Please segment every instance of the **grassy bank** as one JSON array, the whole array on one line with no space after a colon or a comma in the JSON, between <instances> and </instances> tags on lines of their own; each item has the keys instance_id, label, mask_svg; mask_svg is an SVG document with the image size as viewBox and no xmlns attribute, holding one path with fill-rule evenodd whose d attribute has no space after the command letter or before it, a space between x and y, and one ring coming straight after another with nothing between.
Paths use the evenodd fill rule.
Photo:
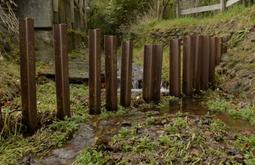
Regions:
<instances>
[{"instance_id":1,"label":"grassy bank","mask_svg":"<svg viewBox=\"0 0 255 165\"><path fill-rule=\"evenodd\" d=\"M3 105L2 109L2 113L4 120L4 127L0 135L0 164L16 164L22 158L27 155L45 156L52 148L61 147L72 137L79 127L80 123L86 122L89 118L87 105L88 89L85 85L70 85L71 107L73 113L73 117L64 121L57 121L55 115L56 106L55 89L55 83L46 79L38 81L37 88L37 97L38 117L40 128L33 136L26 137L22 134L21 115L21 103L19 81L19 72L18 65L16 64L5 61L1 61L1 66L3 73L1 77L2 84L0 90L4 94L1 100Z\"/></svg>"},{"instance_id":2,"label":"grassy bank","mask_svg":"<svg viewBox=\"0 0 255 165\"><path fill-rule=\"evenodd\" d=\"M134 62L140 65L143 65L143 48L144 44L157 43L164 45L163 80L168 81L169 59L169 51L168 44L170 39L192 34L220 36L230 38L227 44L228 48L228 53L223 56L222 63L217 68L217 87L226 93L243 100L255 103L255 78L255 67L254 63L255 59L254 54L255 50L254 46L255 34L254 36L255 13L255 5L247 8L241 5L236 5L230 8L225 12L211 15L211 16L193 18L195 17L183 17L179 19L167 20L162 20L146 19L135 25L130 28L130 33L126 36L134 38L135 46ZM245 97L241 96L245 95Z\"/></svg>"},{"instance_id":3,"label":"grassy bank","mask_svg":"<svg viewBox=\"0 0 255 165\"><path fill-rule=\"evenodd\" d=\"M154 116L151 115L137 121L132 121L131 125L127 127L123 127L113 136L101 135L102 140L92 147L84 150L77 158L74 164L80 165L87 164L99 164L99 165L108 163L125 164L148 164L155 165L159 163L166 164L247 164L252 165L255 161L253 151L254 153L254 136L249 133L238 133L228 128L225 124L218 120L214 120L208 116L202 117L198 119L194 117L182 113L178 113L174 115Z\"/></svg>"}]
</instances>

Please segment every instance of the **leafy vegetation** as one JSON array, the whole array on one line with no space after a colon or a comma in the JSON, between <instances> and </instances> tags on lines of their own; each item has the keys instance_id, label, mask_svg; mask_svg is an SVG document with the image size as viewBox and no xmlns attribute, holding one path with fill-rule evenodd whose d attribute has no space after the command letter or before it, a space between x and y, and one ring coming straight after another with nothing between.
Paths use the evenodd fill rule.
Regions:
<instances>
[{"instance_id":1,"label":"leafy vegetation","mask_svg":"<svg viewBox=\"0 0 255 165\"><path fill-rule=\"evenodd\" d=\"M254 163L254 155L252 152L254 148L254 136L251 134L241 134L237 132L230 132L229 128L222 122L208 117L203 117L198 120L191 116L180 113L175 115L154 116L143 120L139 119L132 122L132 126L120 128L118 133L113 137L106 134L101 135L103 139L107 139L109 140L102 143L98 143L90 148L84 150L76 159L75 164L97 164L99 165L112 162L119 164L140 164L156 164L160 162L164 164L205 164L203 163L219 164L223 163L230 164L244 164ZM225 147L220 147L223 143ZM245 148L245 145L250 147Z\"/></svg>"},{"instance_id":2,"label":"leafy vegetation","mask_svg":"<svg viewBox=\"0 0 255 165\"><path fill-rule=\"evenodd\" d=\"M37 133L30 137L25 137L22 135L21 124L20 125L21 119L21 113L18 111L14 113L10 113L14 107L20 107L20 97L16 96L11 104L3 106L3 112L5 121L3 130L1 134L0 143L0 164L14 164L25 155L33 154L37 154L37 156L45 156L52 148L57 147L62 147L73 135L78 128L80 124L86 122L90 118L88 114L88 110L86 105L86 101L88 90L85 85L71 85L71 105L73 113L73 117L69 119L63 121L59 121L55 120L55 114L54 110L56 109L55 88L55 83L50 81L38 85L38 92L37 90L38 98L38 107L40 123L42 127Z\"/></svg>"},{"instance_id":3,"label":"leafy vegetation","mask_svg":"<svg viewBox=\"0 0 255 165\"><path fill-rule=\"evenodd\" d=\"M90 7L91 5L91 15L89 23L91 29L92 28L100 28L104 29L105 33L108 34L114 34L119 31L120 31L121 26L127 27L127 26L136 21L136 19L147 11L150 5L151 1L143 0L118 0L108 1L110 0L102 2L100 1L92 1Z\"/></svg>"},{"instance_id":4,"label":"leafy vegetation","mask_svg":"<svg viewBox=\"0 0 255 165\"><path fill-rule=\"evenodd\" d=\"M212 93L208 95L208 100L206 103L210 110L216 112L228 113L230 115L234 118L237 119L242 119L250 122L252 126L255 126L255 108L253 104L242 103L236 104L235 98L233 97L227 98L229 99L223 98L216 93Z\"/></svg>"}]
</instances>

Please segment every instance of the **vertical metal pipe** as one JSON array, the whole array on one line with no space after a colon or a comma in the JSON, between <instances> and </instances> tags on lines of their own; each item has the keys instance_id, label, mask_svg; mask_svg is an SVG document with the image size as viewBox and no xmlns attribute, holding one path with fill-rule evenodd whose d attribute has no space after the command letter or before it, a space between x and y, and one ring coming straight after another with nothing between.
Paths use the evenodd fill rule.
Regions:
<instances>
[{"instance_id":1,"label":"vertical metal pipe","mask_svg":"<svg viewBox=\"0 0 255 165\"><path fill-rule=\"evenodd\" d=\"M198 91L201 89L201 75L202 59L201 61L203 46L202 48L203 42L202 44L203 40L203 37L201 36L196 36L195 39L195 54L194 71L194 80L193 84L195 89Z\"/></svg>"},{"instance_id":2,"label":"vertical metal pipe","mask_svg":"<svg viewBox=\"0 0 255 165\"><path fill-rule=\"evenodd\" d=\"M159 103L160 101L161 91L161 79L162 67L163 49L161 45L153 45L152 63L152 82L151 91L152 89L152 99L154 103Z\"/></svg>"},{"instance_id":3,"label":"vertical metal pipe","mask_svg":"<svg viewBox=\"0 0 255 165\"><path fill-rule=\"evenodd\" d=\"M106 87L106 109L109 111L117 111L117 90L118 86L117 77L117 40L116 36L111 36L106 35L104 39L105 49L105 63Z\"/></svg>"},{"instance_id":4,"label":"vertical metal pipe","mask_svg":"<svg viewBox=\"0 0 255 165\"><path fill-rule=\"evenodd\" d=\"M57 24L59 25L54 25L53 29L54 33L54 40L55 60L55 74L56 84L57 104L57 118L61 120L62 120L66 117L71 117L70 102L69 80L68 53L67 31L67 25L63 24Z\"/></svg>"},{"instance_id":5,"label":"vertical metal pipe","mask_svg":"<svg viewBox=\"0 0 255 165\"><path fill-rule=\"evenodd\" d=\"M215 79L215 72L216 56L216 39L215 37L211 37L210 40L210 62L209 69L210 67L209 71L210 69L209 74L209 81L212 85L214 83Z\"/></svg>"},{"instance_id":6,"label":"vertical metal pipe","mask_svg":"<svg viewBox=\"0 0 255 165\"><path fill-rule=\"evenodd\" d=\"M102 52L101 45L101 37L102 33L100 29L92 29L94 30L89 30L89 110L90 114L100 114L101 112L101 50Z\"/></svg>"},{"instance_id":7,"label":"vertical metal pipe","mask_svg":"<svg viewBox=\"0 0 255 165\"><path fill-rule=\"evenodd\" d=\"M145 45L144 50L144 60L143 77L143 98L146 103L150 102L152 98L152 90L151 92L152 86L152 62L153 46L151 45Z\"/></svg>"},{"instance_id":8,"label":"vertical metal pipe","mask_svg":"<svg viewBox=\"0 0 255 165\"><path fill-rule=\"evenodd\" d=\"M133 45L132 41L127 41L122 44L122 54L121 73L121 83L120 100L120 104L124 107L129 107L131 103L131 97L132 79L132 67L133 49Z\"/></svg>"},{"instance_id":9,"label":"vertical metal pipe","mask_svg":"<svg viewBox=\"0 0 255 165\"><path fill-rule=\"evenodd\" d=\"M22 109L22 120L24 125L27 126L28 132L29 132L33 133L37 128L38 123L37 118L36 92L36 75L35 71L36 67L35 64L34 43L34 22L31 18L27 18L23 20L20 20L19 25L20 50L20 63L21 83L21 87Z\"/></svg>"},{"instance_id":10,"label":"vertical metal pipe","mask_svg":"<svg viewBox=\"0 0 255 165\"><path fill-rule=\"evenodd\" d=\"M192 96L193 94L193 87L194 63L194 50L195 48L193 43L192 38L191 36L185 36L183 40L184 44L182 45L184 46L183 49L183 93L187 96Z\"/></svg>"},{"instance_id":11,"label":"vertical metal pipe","mask_svg":"<svg viewBox=\"0 0 255 165\"><path fill-rule=\"evenodd\" d=\"M203 52L202 57L202 64L201 68L202 67L201 74L202 78L201 76L201 89L203 90L207 90L209 87L209 73L210 65L209 67L210 63L210 37L208 36L203 36L203 45L202 54Z\"/></svg>"},{"instance_id":12,"label":"vertical metal pipe","mask_svg":"<svg viewBox=\"0 0 255 165\"><path fill-rule=\"evenodd\" d=\"M170 41L170 76L170 95L178 97L182 96L181 95L181 48L180 50L181 46L180 39L174 39Z\"/></svg>"}]
</instances>

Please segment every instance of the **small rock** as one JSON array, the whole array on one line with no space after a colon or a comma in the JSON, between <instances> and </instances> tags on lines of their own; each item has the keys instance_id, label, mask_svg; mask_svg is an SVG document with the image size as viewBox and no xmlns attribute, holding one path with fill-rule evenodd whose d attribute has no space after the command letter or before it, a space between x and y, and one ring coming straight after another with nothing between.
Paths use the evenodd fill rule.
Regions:
<instances>
[{"instance_id":1,"label":"small rock","mask_svg":"<svg viewBox=\"0 0 255 165\"><path fill-rule=\"evenodd\" d=\"M121 127L131 127L132 126L131 122L125 121L121 123Z\"/></svg>"},{"instance_id":2,"label":"small rock","mask_svg":"<svg viewBox=\"0 0 255 165\"><path fill-rule=\"evenodd\" d=\"M236 154L238 155L235 155L234 159L240 163L242 163L244 160L244 156L240 154Z\"/></svg>"},{"instance_id":3,"label":"small rock","mask_svg":"<svg viewBox=\"0 0 255 165\"><path fill-rule=\"evenodd\" d=\"M161 122L162 126L163 125L167 124L167 120L165 119L164 118Z\"/></svg>"},{"instance_id":4,"label":"small rock","mask_svg":"<svg viewBox=\"0 0 255 165\"><path fill-rule=\"evenodd\" d=\"M228 155L234 156L238 154L238 151L235 149L229 149L227 152Z\"/></svg>"}]
</instances>

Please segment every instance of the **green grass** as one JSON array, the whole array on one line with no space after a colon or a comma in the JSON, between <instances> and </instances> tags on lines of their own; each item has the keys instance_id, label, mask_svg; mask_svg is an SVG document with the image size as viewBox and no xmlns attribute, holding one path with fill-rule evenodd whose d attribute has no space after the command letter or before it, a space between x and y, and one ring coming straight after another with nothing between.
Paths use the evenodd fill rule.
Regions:
<instances>
[{"instance_id":1,"label":"green grass","mask_svg":"<svg viewBox=\"0 0 255 165\"><path fill-rule=\"evenodd\" d=\"M235 104L236 100L235 102L234 97L229 97L228 99L224 98L223 98L215 93L209 93L207 97L208 101L206 101L206 104L211 111L217 112L221 112L229 114L231 116L236 119L240 119L248 121L253 126L255 126L255 106L252 104L241 105Z\"/></svg>"},{"instance_id":2,"label":"green grass","mask_svg":"<svg viewBox=\"0 0 255 165\"><path fill-rule=\"evenodd\" d=\"M73 164L76 165L101 165L106 164L108 160L106 156L101 152L97 152L96 150L88 149L84 151L83 152L77 159Z\"/></svg>"},{"instance_id":3,"label":"green grass","mask_svg":"<svg viewBox=\"0 0 255 165\"><path fill-rule=\"evenodd\" d=\"M135 45L134 54L134 63L135 63L141 66L143 65L143 48L145 44L157 43L164 45L164 51L163 66L162 79L168 82L169 62L169 51L168 44L171 38L178 36L183 36L191 34L209 35L220 36L226 36L231 34L229 33L233 33L232 37L228 43L229 48L232 48L245 39L250 30L255 23L255 6L253 6L246 8L242 5L235 5L226 11L222 13L221 12L207 16L194 18L190 16L182 17L178 19L160 20L152 19L142 20L137 24L131 26L129 35L133 36ZM244 53L241 52L239 56Z\"/></svg>"},{"instance_id":4,"label":"green grass","mask_svg":"<svg viewBox=\"0 0 255 165\"><path fill-rule=\"evenodd\" d=\"M250 164L254 163L254 156L252 152L255 146L255 140L254 136L248 136L237 133L230 132L227 126L222 122L218 120L209 119L209 123L208 125L204 126L203 122L208 121L207 118L200 119L192 119L189 117L185 117L184 114L179 114L171 118L164 116L157 116L151 117L145 120L134 121L131 127L120 129L118 133L109 140L107 144L107 149L99 144L86 149L78 156L74 164L97 164L99 165L114 162L118 164L137 164L137 161L142 164L156 164L160 162L167 164L177 163L182 164L203 164L209 156L210 157L217 159L213 164L217 162L220 164L226 161L231 164L238 164L238 162L235 158L228 154L229 149L235 149L237 152L245 155L244 160L246 164ZM161 134L160 136L154 134L155 130L160 130ZM158 124L166 118L166 125ZM142 132L137 132L138 125ZM228 138L232 136L232 140ZM197 122L199 120L199 125Z\"/></svg>"},{"instance_id":5,"label":"green grass","mask_svg":"<svg viewBox=\"0 0 255 165\"><path fill-rule=\"evenodd\" d=\"M8 100L12 100L19 92L19 83L20 85L19 78L19 69L18 65L9 61L3 60L2 62L0 59L0 85L0 101L3 102L7 101Z\"/></svg>"},{"instance_id":6,"label":"green grass","mask_svg":"<svg viewBox=\"0 0 255 165\"><path fill-rule=\"evenodd\" d=\"M87 104L88 90L87 86L83 85L70 85L71 107L73 114L72 118L67 119L63 121L56 120L54 116L56 109L55 82L49 81L44 84L38 85L37 97L38 99L38 111L41 115L41 122L53 121L53 124L43 127L39 130L32 136L27 138L23 137L20 130L15 130L11 131L7 129L10 127L11 120L5 127L6 128L5 132L5 137L7 132L9 131L7 138L0 137L0 164L16 164L19 159L26 155L31 154L37 154L37 156L45 156L52 148L57 147L62 147L72 136L78 129L80 124L86 122L90 118L88 112ZM15 119L16 117L20 117L21 114L19 112L13 113L9 116L9 120ZM8 115L8 111L12 111L12 106L10 107L4 107L4 113ZM15 99L18 106L20 103L20 96ZM15 123L20 125L20 119Z\"/></svg>"},{"instance_id":7,"label":"green grass","mask_svg":"<svg viewBox=\"0 0 255 165\"><path fill-rule=\"evenodd\" d=\"M178 28L185 27L183 28L188 28L196 26L205 26L213 24L223 23L226 21L235 20L239 18L242 18L242 20L236 20L241 24L245 25L254 23L255 19L255 16L253 10L254 10L254 6L252 7L246 8L242 5L235 5L223 13L213 14L210 16L201 17L196 18L191 16L185 16L177 19L161 20L151 19L153 20L147 20L143 21L136 25L132 25L134 26L130 30L136 32L147 33L148 34L157 29L161 31L163 31L167 29L172 29L174 28L178 30ZM247 15L251 15L253 17L247 17ZM235 28L237 27L232 27Z\"/></svg>"}]
</instances>

